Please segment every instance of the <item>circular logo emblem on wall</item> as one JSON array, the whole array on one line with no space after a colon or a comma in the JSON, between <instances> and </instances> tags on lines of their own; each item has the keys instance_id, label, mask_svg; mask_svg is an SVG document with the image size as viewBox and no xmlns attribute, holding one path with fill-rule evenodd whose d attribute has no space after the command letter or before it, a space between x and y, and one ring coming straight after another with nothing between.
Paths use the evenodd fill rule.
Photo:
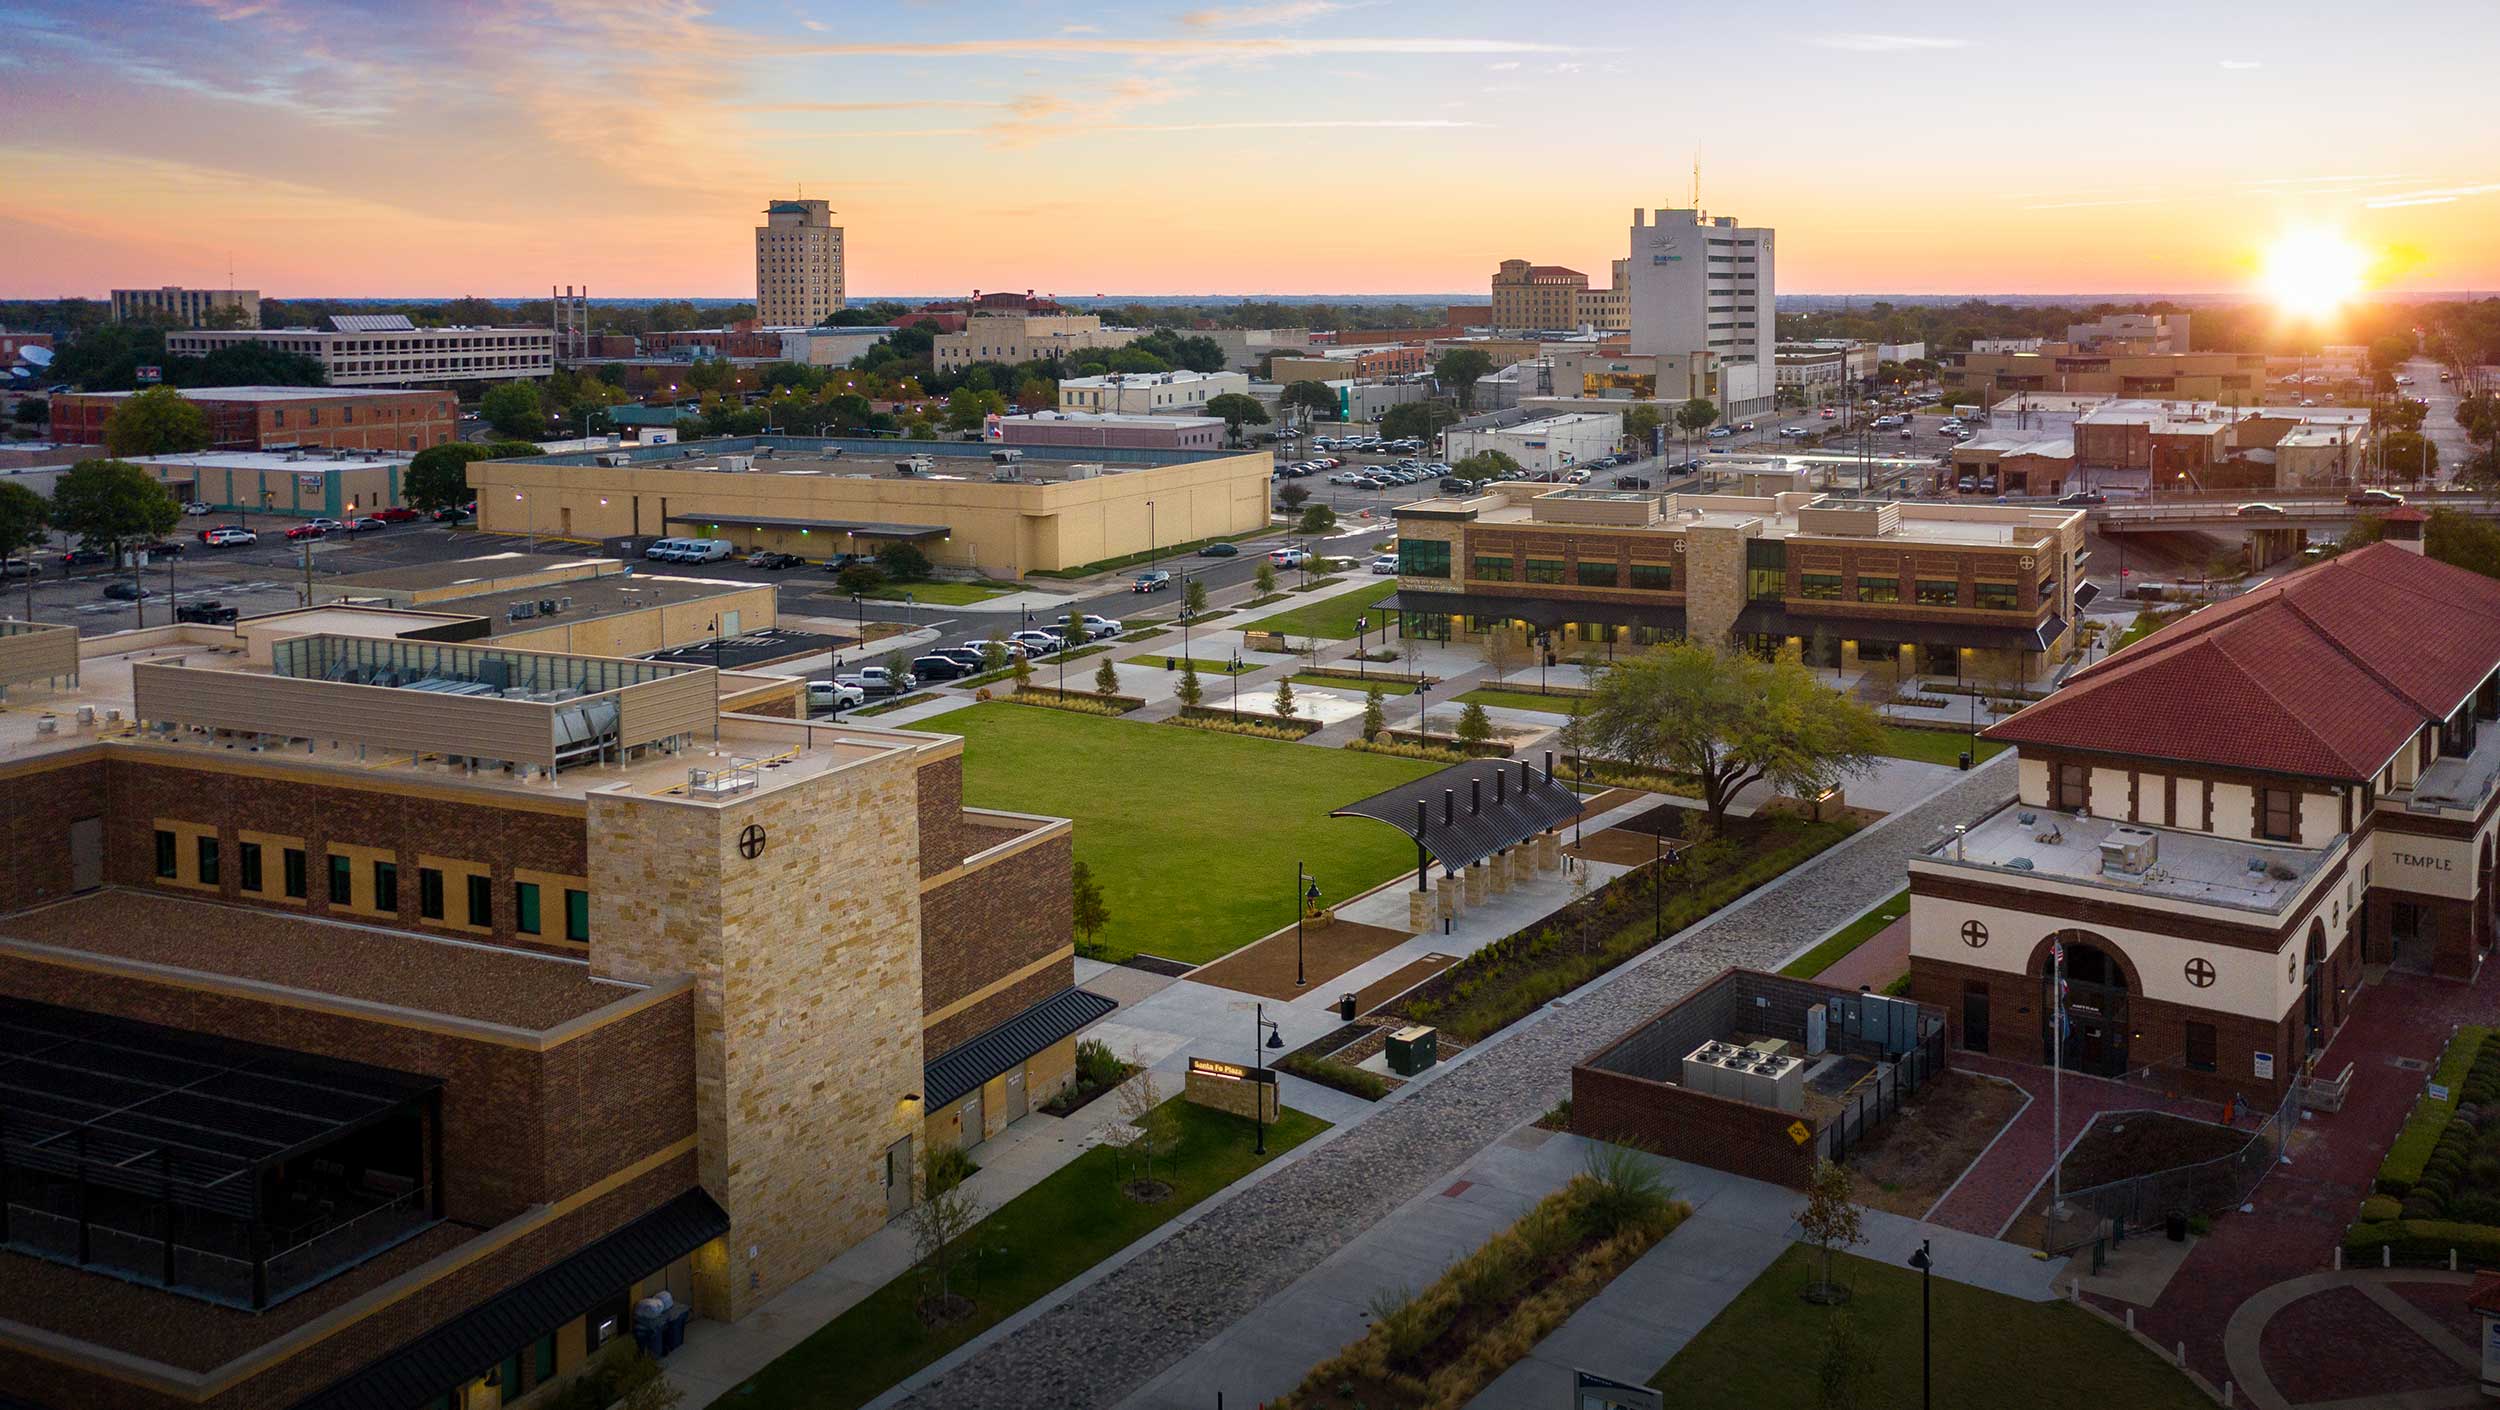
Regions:
<instances>
[{"instance_id":1,"label":"circular logo emblem on wall","mask_svg":"<svg viewBox=\"0 0 2500 1410\"><path fill-rule=\"evenodd\" d=\"M1974 948L1983 947L1988 941L1989 931L1982 921L1974 919L1965 922L1960 931L1963 942L1968 946Z\"/></svg>"},{"instance_id":2,"label":"circular logo emblem on wall","mask_svg":"<svg viewBox=\"0 0 2500 1410\"><path fill-rule=\"evenodd\" d=\"M737 840L737 848L741 856L750 860L758 858L767 847L767 835L765 829L759 824L750 823L741 830Z\"/></svg>"},{"instance_id":3,"label":"circular logo emblem on wall","mask_svg":"<svg viewBox=\"0 0 2500 1410\"><path fill-rule=\"evenodd\" d=\"M2198 988L2210 987L2216 980L2216 971L2211 962L2203 957L2197 957L2188 961L2184 968L2186 978L2191 985Z\"/></svg>"}]
</instances>

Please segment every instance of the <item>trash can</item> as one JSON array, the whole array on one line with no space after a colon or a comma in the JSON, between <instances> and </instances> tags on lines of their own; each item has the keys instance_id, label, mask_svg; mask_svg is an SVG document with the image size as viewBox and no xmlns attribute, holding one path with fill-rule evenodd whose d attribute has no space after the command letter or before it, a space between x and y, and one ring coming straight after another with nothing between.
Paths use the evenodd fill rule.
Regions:
<instances>
[{"instance_id":1,"label":"trash can","mask_svg":"<svg viewBox=\"0 0 2500 1410\"><path fill-rule=\"evenodd\" d=\"M673 1353L681 1347L684 1341L686 1327L691 1317L691 1307L682 1304L672 1308L662 1323L661 1356Z\"/></svg>"},{"instance_id":2,"label":"trash can","mask_svg":"<svg viewBox=\"0 0 2500 1410\"><path fill-rule=\"evenodd\" d=\"M2185 1212L2173 1210L2165 1218L2165 1233L2170 1242L2184 1243L2188 1234L2188 1216Z\"/></svg>"},{"instance_id":3,"label":"trash can","mask_svg":"<svg viewBox=\"0 0 2500 1410\"><path fill-rule=\"evenodd\" d=\"M1341 995L1337 1005L1341 1020L1350 1022L1357 1016L1358 998L1356 993L1350 991Z\"/></svg>"},{"instance_id":4,"label":"trash can","mask_svg":"<svg viewBox=\"0 0 2500 1410\"><path fill-rule=\"evenodd\" d=\"M1974 760L1971 751L1965 750L1960 753L1958 766L1961 771L1968 771L1973 768Z\"/></svg>"},{"instance_id":5,"label":"trash can","mask_svg":"<svg viewBox=\"0 0 2500 1410\"><path fill-rule=\"evenodd\" d=\"M1386 1042L1387 1064L1392 1072L1402 1077L1414 1077L1437 1063L1437 1030L1429 1026L1416 1025L1398 1030L1390 1035Z\"/></svg>"},{"instance_id":6,"label":"trash can","mask_svg":"<svg viewBox=\"0 0 2500 1410\"><path fill-rule=\"evenodd\" d=\"M1177 665L1176 658L1168 656L1165 659L1164 669L1168 671L1172 671L1177 669Z\"/></svg>"}]
</instances>

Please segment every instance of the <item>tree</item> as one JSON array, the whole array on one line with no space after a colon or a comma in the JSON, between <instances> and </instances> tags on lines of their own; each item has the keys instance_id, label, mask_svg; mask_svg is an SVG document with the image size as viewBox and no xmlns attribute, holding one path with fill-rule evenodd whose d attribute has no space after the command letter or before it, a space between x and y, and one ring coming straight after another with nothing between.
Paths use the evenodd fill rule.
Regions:
<instances>
[{"instance_id":1,"label":"tree","mask_svg":"<svg viewBox=\"0 0 2500 1410\"><path fill-rule=\"evenodd\" d=\"M2439 459L2436 444L2420 432L2413 430L2400 430L2383 435L2380 444L2382 462L2388 474L2428 480L2438 467Z\"/></svg>"},{"instance_id":2,"label":"tree","mask_svg":"<svg viewBox=\"0 0 2500 1410\"><path fill-rule=\"evenodd\" d=\"M1497 683L1530 663L1529 647L1524 632L1505 624L1485 632L1479 649Z\"/></svg>"},{"instance_id":3,"label":"tree","mask_svg":"<svg viewBox=\"0 0 2500 1410\"><path fill-rule=\"evenodd\" d=\"M2470 440L2477 444L2491 444L2500 437L2500 392L2478 391L2462 397L2455 410L2455 418L2458 424L2467 431Z\"/></svg>"},{"instance_id":4,"label":"tree","mask_svg":"<svg viewBox=\"0 0 2500 1410\"><path fill-rule=\"evenodd\" d=\"M1871 708L1826 687L1806 669L1793 646L1768 662L1723 646L1683 641L1614 664L1596 683L1586 711L1591 751L1642 767L1689 776L1699 784L1713 831L1723 831L1729 807L1744 788L1763 780L1795 796L1812 797L1847 776L1867 772L1882 747L1881 729Z\"/></svg>"},{"instance_id":5,"label":"tree","mask_svg":"<svg viewBox=\"0 0 2500 1410\"><path fill-rule=\"evenodd\" d=\"M858 595L872 593L884 585L885 575L875 564L864 561L855 561L844 566L836 576L837 585L843 592Z\"/></svg>"},{"instance_id":6,"label":"tree","mask_svg":"<svg viewBox=\"0 0 2500 1410\"><path fill-rule=\"evenodd\" d=\"M1184 657L1180 676L1176 688L1176 696L1185 709L1196 709L1202 703L1204 692L1192 659Z\"/></svg>"},{"instance_id":7,"label":"tree","mask_svg":"<svg viewBox=\"0 0 2500 1410\"><path fill-rule=\"evenodd\" d=\"M1013 656L1009 668L1018 692L1029 688L1033 674L1031 661L1029 654Z\"/></svg>"},{"instance_id":8,"label":"tree","mask_svg":"<svg viewBox=\"0 0 2500 1410\"><path fill-rule=\"evenodd\" d=\"M926 1147L917 1173L918 1197L908 1216L915 1254L928 1290L919 1309L924 1320L938 1324L949 1323L970 1310L957 1308L951 1289L951 1273L960 1256L959 1244L979 1223L983 1213L977 1200L964 1188L954 1160L955 1148Z\"/></svg>"},{"instance_id":9,"label":"tree","mask_svg":"<svg viewBox=\"0 0 2500 1410\"><path fill-rule=\"evenodd\" d=\"M2368 362L2375 371L2392 375L2401 369L2417 350L2418 340L2411 333L2390 333L2372 339L2367 346Z\"/></svg>"},{"instance_id":10,"label":"tree","mask_svg":"<svg viewBox=\"0 0 2500 1410\"><path fill-rule=\"evenodd\" d=\"M877 563L885 576L897 582L914 582L924 580L930 576L932 565L926 554L913 543L898 541L887 545L877 552Z\"/></svg>"},{"instance_id":11,"label":"tree","mask_svg":"<svg viewBox=\"0 0 2500 1410\"><path fill-rule=\"evenodd\" d=\"M1336 527L1338 520L1336 511L1326 504L1312 504L1302 511L1297 527L1297 533L1307 537L1318 537L1326 535Z\"/></svg>"},{"instance_id":12,"label":"tree","mask_svg":"<svg viewBox=\"0 0 2500 1410\"><path fill-rule=\"evenodd\" d=\"M1242 427L1246 425L1267 425L1272 419L1264 406L1257 399L1242 393L1224 393L1209 399L1205 406L1206 413L1223 419L1226 424L1228 440L1235 445L1240 444Z\"/></svg>"},{"instance_id":13,"label":"tree","mask_svg":"<svg viewBox=\"0 0 2500 1410\"><path fill-rule=\"evenodd\" d=\"M1367 689L1364 710L1361 719L1361 737L1367 741L1376 739L1387 727L1384 693L1379 685L1373 684Z\"/></svg>"},{"instance_id":14,"label":"tree","mask_svg":"<svg viewBox=\"0 0 2500 1410\"><path fill-rule=\"evenodd\" d=\"M1288 514L1299 513L1310 497L1310 491L1300 485L1288 483L1279 490L1278 500Z\"/></svg>"},{"instance_id":15,"label":"tree","mask_svg":"<svg viewBox=\"0 0 2500 1410\"><path fill-rule=\"evenodd\" d=\"M52 523L57 530L76 535L85 546L106 552L117 559L125 546L154 541L169 532L180 519L180 509L165 485L143 468L117 459L98 459L79 462L57 479L52 495Z\"/></svg>"},{"instance_id":16,"label":"tree","mask_svg":"<svg viewBox=\"0 0 2500 1410\"><path fill-rule=\"evenodd\" d=\"M1452 474L1456 477L1481 483L1491 481L1519 471L1521 467L1517 461L1506 453L1496 450L1486 450L1467 456L1452 466Z\"/></svg>"},{"instance_id":17,"label":"tree","mask_svg":"<svg viewBox=\"0 0 2500 1410\"><path fill-rule=\"evenodd\" d=\"M1309 419L1336 418L1341 406L1337 393L1322 382L1311 380L1289 383L1279 395L1279 410L1289 415L1298 408L1309 413Z\"/></svg>"},{"instance_id":18,"label":"tree","mask_svg":"<svg viewBox=\"0 0 2500 1410\"><path fill-rule=\"evenodd\" d=\"M1428 440L1461 418L1455 406L1448 402L1436 399L1403 403L1387 409L1380 418L1380 431L1383 436L1395 439Z\"/></svg>"},{"instance_id":19,"label":"tree","mask_svg":"<svg viewBox=\"0 0 2500 1410\"><path fill-rule=\"evenodd\" d=\"M1864 1241L1863 1212L1854 1201L1854 1179L1845 1167L1826 1159L1818 1160L1809 1178L1807 1206L1796 1220L1802 1233L1821 1247L1821 1277L1819 1287L1809 1288L1809 1296L1824 1301L1839 1301L1831 1276L1831 1256L1835 1246L1844 1249Z\"/></svg>"},{"instance_id":20,"label":"tree","mask_svg":"<svg viewBox=\"0 0 2500 1410\"><path fill-rule=\"evenodd\" d=\"M1719 420L1719 407L1706 398L1696 397L1685 401L1675 412L1675 423L1685 434L1689 451L1693 439Z\"/></svg>"},{"instance_id":21,"label":"tree","mask_svg":"<svg viewBox=\"0 0 2500 1410\"><path fill-rule=\"evenodd\" d=\"M958 433L973 431L981 427L987 415L1004 414L1006 408L1005 397L993 390L976 390L969 388L959 388L947 397L944 419L945 428Z\"/></svg>"},{"instance_id":22,"label":"tree","mask_svg":"<svg viewBox=\"0 0 2500 1410\"><path fill-rule=\"evenodd\" d=\"M1142 1202L1155 1202L1169 1195L1169 1187L1154 1179L1154 1162L1177 1144L1178 1126L1162 1094L1160 1076L1143 1060L1142 1052L1133 1049L1128 1057L1135 1074L1117 1089L1121 1112L1135 1132L1126 1149L1142 1161L1142 1177L1125 1185L1124 1193Z\"/></svg>"},{"instance_id":23,"label":"tree","mask_svg":"<svg viewBox=\"0 0 2500 1410\"><path fill-rule=\"evenodd\" d=\"M212 439L208 418L203 409L171 386L156 386L125 399L108 417L103 430L105 447L115 457L138 457L207 449Z\"/></svg>"},{"instance_id":24,"label":"tree","mask_svg":"<svg viewBox=\"0 0 2500 1410\"><path fill-rule=\"evenodd\" d=\"M480 400L480 414L500 434L518 439L545 434L547 424L546 415L535 385L528 381L516 379L490 388Z\"/></svg>"},{"instance_id":25,"label":"tree","mask_svg":"<svg viewBox=\"0 0 2500 1410\"><path fill-rule=\"evenodd\" d=\"M1433 375L1444 391L1455 395L1462 410L1472 411L1474 391L1477 380L1494 370L1493 358L1479 348L1460 347L1443 352L1433 365Z\"/></svg>"},{"instance_id":26,"label":"tree","mask_svg":"<svg viewBox=\"0 0 2500 1410\"><path fill-rule=\"evenodd\" d=\"M1110 919L1102 887L1094 878L1087 863L1079 859L1071 865L1071 890L1072 926L1081 949L1091 953L1096 935Z\"/></svg>"},{"instance_id":27,"label":"tree","mask_svg":"<svg viewBox=\"0 0 2500 1410\"><path fill-rule=\"evenodd\" d=\"M1183 609L1186 616L1194 618L1207 610L1208 591L1203 579L1191 579L1184 588L1183 597Z\"/></svg>"},{"instance_id":28,"label":"tree","mask_svg":"<svg viewBox=\"0 0 2500 1410\"><path fill-rule=\"evenodd\" d=\"M411 459L402 479L402 499L409 507L429 511L467 504L474 496L467 477L467 467L471 462L491 458L488 447L466 442L452 442L420 450Z\"/></svg>"},{"instance_id":29,"label":"tree","mask_svg":"<svg viewBox=\"0 0 2500 1410\"><path fill-rule=\"evenodd\" d=\"M1643 456L1651 454L1655 448L1655 434L1663 419L1658 407L1645 403L1635 403L1623 412L1623 437L1626 447Z\"/></svg>"},{"instance_id":30,"label":"tree","mask_svg":"<svg viewBox=\"0 0 2500 1410\"><path fill-rule=\"evenodd\" d=\"M1490 740L1494 732L1491 721L1481 702L1469 701L1463 711L1456 728L1457 738L1466 746L1480 746Z\"/></svg>"},{"instance_id":31,"label":"tree","mask_svg":"<svg viewBox=\"0 0 2500 1410\"><path fill-rule=\"evenodd\" d=\"M1272 561L1262 558L1254 570L1254 586L1258 594L1264 596L1276 592L1277 582Z\"/></svg>"},{"instance_id":32,"label":"tree","mask_svg":"<svg viewBox=\"0 0 2500 1410\"><path fill-rule=\"evenodd\" d=\"M1100 663L1095 674L1095 694L1107 701L1118 693L1119 683L1116 669L1110 657L1106 655Z\"/></svg>"},{"instance_id":33,"label":"tree","mask_svg":"<svg viewBox=\"0 0 2500 1410\"><path fill-rule=\"evenodd\" d=\"M1011 653L996 628L980 648L984 674L1005 669L1011 657Z\"/></svg>"},{"instance_id":34,"label":"tree","mask_svg":"<svg viewBox=\"0 0 2500 1410\"><path fill-rule=\"evenodd\" d=\"M0 479L0 559L11 559L45 544L48 536L50 507L43 497L25 485ZM27 604L26 617L33 619L33 591L36 574L28 573L25 578Z\"/></svg>"},{"instance_id":35,"label":"tree","mask_svg":"<svg viewBox=\"0 0 2500 1410\"><path fill-rule=\"evenodd\" d=\"M1274 711L1279 719L1289 721L1295 718L1297 706L1291 680L1288 678L1279 680L1274 699Z\"/></svg>"}]
</instances>

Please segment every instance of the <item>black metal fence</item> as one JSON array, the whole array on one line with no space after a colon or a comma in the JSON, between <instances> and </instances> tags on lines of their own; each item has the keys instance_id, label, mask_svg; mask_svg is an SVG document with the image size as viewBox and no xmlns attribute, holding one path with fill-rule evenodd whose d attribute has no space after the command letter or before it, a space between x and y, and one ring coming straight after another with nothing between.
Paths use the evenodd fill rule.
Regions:
<instances>
[{"instance_id":1,"label":"black metal fence","mask_svg":"<svg viewBox=\"0 0 2500 1410\"><path fill-rule=\"evenodd\" d=\"M1914 1095L1947 1068L1948 1051L1944 1023L1930 1017L1910 1046L1888 1060L1876 1052L1873 1073L1841 1096L1841 1110L1815 1134L1817 1156L1837 1163L1845 1160L1879 1125L1898 1113L1905 1098ZM1859 1044L1835 1035L1834 1050L1844 1052Z\"/></svg>"},{"instance_id":2,"label":"black metal fence","mask_svg":"<svg viewBox=\"0 0 2500 1410\"><path fill-rule=\"evenodd\" d=\"M2118 1238L2159 1227L2172 1218L2214 1214L2240 1205L2279 1160L2303 1106L2303 1083L2294 1081L2281 1105L2252 1132L2247 1143L2230 1155L2063 1193L2063 1203L2047 1210L2041 1246L2050 1255L2066 1253L2104 1237Z\"/></svg>"}]
</instances>

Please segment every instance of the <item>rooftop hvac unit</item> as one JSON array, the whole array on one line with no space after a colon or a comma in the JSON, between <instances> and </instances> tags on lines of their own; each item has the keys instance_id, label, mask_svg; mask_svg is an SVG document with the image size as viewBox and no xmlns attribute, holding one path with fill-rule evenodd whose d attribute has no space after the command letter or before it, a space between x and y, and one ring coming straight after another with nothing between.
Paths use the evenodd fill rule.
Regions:
<instances>
[{"instance_id":1,"label":"rooftop hvac unit","mask_svg":"<svg viewBox=\"0 0 2500 1410\"><path fill-rule=\"evenodd\" d=\"M726 454L721 457L720 467L723 472L745 472L753 469L753 457L749 455L734 455Z\"/></svg>"},{"instance_id":2,"label":"rooftop hvac unit","mask_svg":"<svg viewBox=\"0 0 2500 1410\"><path fill-rule=\"evenodd\" d=\"M623 453L600 454L596 459L596 463L602 467L619 468L630 466L631 462L631 456Z\"/></svg>"},{"instance_id":3,"label":"rooftop hvac unit","mask_svg":"<svg viewBox=\"0 0 2500 1410\"><path fill-rule=\"evenodd\" d=\"M520 621L532 619L538 614L535 604L526 601L508 604L507 613L508 621Z\"/></svg>"},{"instance_id":4,"label":"rooftop hvac unit","mask_svg":"<svg viewBox=\"0 0 2500 1410\"><path fill-rule=\"evenodd\" d=\"M1681 1084L1688 1090L1724 1096L1720 1057L1724 1045L1714 1042L1706 1042L1683 1058Z\"/></svg>"},{"instance_id":5,"label":"rooftop hvac unit","mask_svg":"<svg viewBox=\"0 0 2500 1410\"><path fill-rule=\"evenodd\" d=\"M2100 844L2101 870L2106 874L2140 875L2150 868L2157 858L2157 834L2149 829L2117 825Z\"/></svg>"},{"instance_id":6,"label":"rooftop hvac unit","mask_svg":"<svg viewBox=\"0 0 2500 1410\"><path fill-rule=\"evenodd\" d=\"M538 613L543 616L551 616L556 614L559 609L557 599L550 598L548 599L539 599L536 604Z\"/></svg>"}]
</instances>

